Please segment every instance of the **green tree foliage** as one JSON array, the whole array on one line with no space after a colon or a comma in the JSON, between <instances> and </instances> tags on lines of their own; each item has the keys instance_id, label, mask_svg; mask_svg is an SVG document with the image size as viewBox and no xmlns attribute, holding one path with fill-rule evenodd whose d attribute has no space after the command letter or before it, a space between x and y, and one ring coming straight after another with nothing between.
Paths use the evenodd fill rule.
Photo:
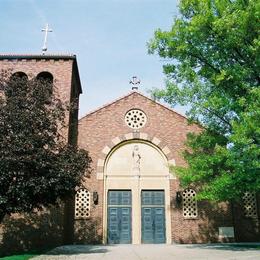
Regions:
<instances>
[{"instance_id":1,"label":"green tree foliage","mask_svg":"<svg viewBox=\"0 0 260 260\"><path fill-rule=\"evenodd\" d=\"M149 53L156 53L165 60L164 71L167 76L166 88L162 90L155 90L154 94L172 105L181 104L189 107L187 114L190 119L200 123L205 129L198 135L190 134L187 142L189 149L184 154L189 167L179 167L175 169L179 175L184 186L195 185L200 191L200 198L216 200L239 199L245 191L260 191L260 185L260 69L260 0L181 0L180 5L180 15L176 18L170 31L157 30L154 37L149 44Z\"/></svg>"},{"instance_id":2,"label":"green tree foliage","mask_svg":"<svg viewBox=\"0 0 260 260\"><path fill-rule=\"evenodd\" d=\"M45 80L29 80L25 77L11 77L3 75L0 80L0 193L0 224L5 215L18 212L29 212L36 208L40 209L45 206L56 204L59 199L65 199L69 194L73 194L75 187L80 184L82 178L89 167L90 160L86 151L78 149L75 145L68 145L61 134L67 112L67 106L52 94L55 90L53 84Z\"/></svg>"}]
</instances>

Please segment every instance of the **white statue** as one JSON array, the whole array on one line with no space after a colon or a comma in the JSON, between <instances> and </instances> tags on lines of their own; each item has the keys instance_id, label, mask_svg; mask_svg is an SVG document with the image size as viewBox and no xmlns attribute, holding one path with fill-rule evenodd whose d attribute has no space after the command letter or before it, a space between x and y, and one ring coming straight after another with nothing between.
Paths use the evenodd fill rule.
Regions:
<instances>
[{"instance_id":1,"label":"white statue","mask_svg":"<svg viewBox=\"0 0 260 260\"><path fill-rule=\"evenodd\" d=\"M136 173L136 171L140 172L140 164L141 156L140 154L138 145L135 145L132 153L133 161L133 171L135 171Z\"/></svg>"}]
</instances>

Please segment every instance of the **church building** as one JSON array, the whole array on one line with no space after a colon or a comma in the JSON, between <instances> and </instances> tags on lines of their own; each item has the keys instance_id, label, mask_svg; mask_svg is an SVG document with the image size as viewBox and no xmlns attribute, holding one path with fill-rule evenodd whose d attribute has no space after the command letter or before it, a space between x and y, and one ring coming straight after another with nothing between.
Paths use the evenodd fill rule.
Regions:
<instances>
[{"instance_id":1,"label":"church building","mask_svg":"<svg viewBox=\"0 0 260 260\"><path fill-rule=\"evenodd\" d=\"M35 217L33 213L27 216L14 216L7 219L0 233L0 242L14 246L19 244L18 239L11 243L10 222L18 226L26 219L37 219L37 229L32 225L23 225L26 236L19 239L34 241L36 237L48 237L47 243L51 246L67 243L141 244L150 243L191 243L259 241L260 233L259 227L260 201L255 194L249 193L245 195L241 203L234 203L226 202L215 204L205 201L196 201L196 187L182 188L172 166L187 166L181 153L186 149L185 144L187 133L198 133L204 130L198 125L189 123L186 117L176 112L170 108L146 96L135 89L129 93L89 113L78 120L78 113L70 113L67 118L68 128L66 135L68 142L77 143L79 147L88 151L92 160L91 173L75 191L75 199L68 201L60 208L51 208L48 216L40 213ZM29 77L35 77L42 72L52 77L60 96L65 101L77 100L81 92L80 76L75 55L0 55L0 69L12 69L13 73L24 73ZM37 246L41 247L45 242L38 242Z\"/></svg>"},{"instance_id":2,"label":"church building","mask_svg":"<svg viewBox=\"0 0 260 260\"><path fill-rule=\"evenodd\" d=\"M185 149L186 135L191 132L198 133L203 130L196 124L189 124L187 118L136 91L132 92L88 114L79 120L78 129L78 145L82 148L88 150L93 161L93 172L83 188L77 189L75 203L75 237L83 235L77 229L82 232L80 227L89 221L93 220L97 222L95 233L100 235L103 243L131 243L135 244L150 243L199 243L233 241L252 241L256 240L259 234L255 225L258 220L256 198L249 194L245 198L246 211L245 212L230 203L221 203L213 205L205 201L196 201L196 187L184 189L180 186L179 181L171 166L187 166L181 154ZM87 203L85 209L84 198L89 198L92 205ZM95 204L95 199L98 193L98 200Z\"/></svg>"}]
</instances>

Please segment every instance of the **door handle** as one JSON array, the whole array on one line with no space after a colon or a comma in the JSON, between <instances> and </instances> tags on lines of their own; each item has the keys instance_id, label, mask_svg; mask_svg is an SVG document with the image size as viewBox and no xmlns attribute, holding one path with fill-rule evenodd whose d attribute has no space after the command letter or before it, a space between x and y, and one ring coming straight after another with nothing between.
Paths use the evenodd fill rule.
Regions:
<instances>
[{"instance_id":1,"label":"door handle","mask_svg":"<svg viewBox=\"0 0 260 260\"><path fill-rule=\"evenodd\" d=\"M118 222L119 228L120 233L121 231L121 219L119 219L119 224Z\"/></svg>"}]
</instances>

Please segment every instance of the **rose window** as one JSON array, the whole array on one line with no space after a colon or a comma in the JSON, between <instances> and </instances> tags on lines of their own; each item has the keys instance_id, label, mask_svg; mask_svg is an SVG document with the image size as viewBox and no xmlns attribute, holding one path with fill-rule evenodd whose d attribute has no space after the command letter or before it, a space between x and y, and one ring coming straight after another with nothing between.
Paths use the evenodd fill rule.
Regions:
<instances>
[{"instance_id":1,"label":"rose window","mask_svg":"<svg viewBox=\"0 0 260 260\"><path fill-rule=\"evenodd\" d=\"M146 123L147 119L146 114L142 111L138 109L132 109L127 112L125 116L125 122L130 128L134 129L138 129L143 127Z\"/></svg>"}]
</instances>

